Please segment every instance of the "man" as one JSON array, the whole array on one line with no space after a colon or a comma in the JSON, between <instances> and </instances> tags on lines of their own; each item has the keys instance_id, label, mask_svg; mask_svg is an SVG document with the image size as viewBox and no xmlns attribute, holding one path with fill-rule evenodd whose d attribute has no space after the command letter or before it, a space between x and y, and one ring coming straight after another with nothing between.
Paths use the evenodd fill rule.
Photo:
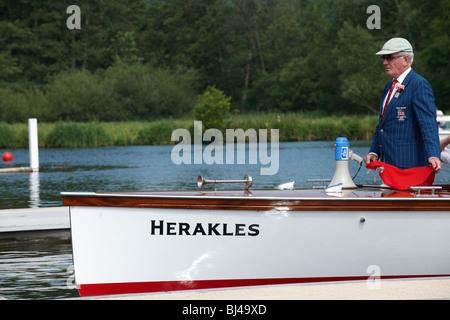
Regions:
<instances>
[{"instance_id":1,"label":"man","mask_svg":"<svg viewBox=\"0 0 450 320\"><path fill-rule=\"evenodd\" d=\"M380 55L387 75L393 78L386 86L383 93L381 104L379 120L374 136L372 145L369 154L364 157L365 164L378 160L402 169L432 165L436 174L441 169L439 136L436 118L436 110L432 88L426 80L414 72L411 67L414 56L412 46L405 38L392 38L383 45L382 50L375 54Z\"/></svg>"}]
</instances>

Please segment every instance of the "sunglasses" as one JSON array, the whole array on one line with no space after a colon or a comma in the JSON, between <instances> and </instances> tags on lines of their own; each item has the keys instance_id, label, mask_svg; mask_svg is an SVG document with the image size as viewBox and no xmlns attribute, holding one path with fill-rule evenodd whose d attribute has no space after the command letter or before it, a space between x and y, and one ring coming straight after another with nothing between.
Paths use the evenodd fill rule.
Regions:
<instances>
[{"instance_id":1,"label":"sunglasses","mask_svg":"<svg viewBox=\"0 0 450 320\"><path fill-rule=\"evenodd\" d=\"M390 62L397 58L403 57L406 55L391 56L393 55L382 55L381 58L382 61L387 60L389 62Z\"/></svg>"}]
</instances>

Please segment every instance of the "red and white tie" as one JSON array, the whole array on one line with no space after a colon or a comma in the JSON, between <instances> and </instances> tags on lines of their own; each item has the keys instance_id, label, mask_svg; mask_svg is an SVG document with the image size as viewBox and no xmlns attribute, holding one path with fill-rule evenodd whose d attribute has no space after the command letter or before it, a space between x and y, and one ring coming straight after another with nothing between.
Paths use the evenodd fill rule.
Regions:
<instances>
[{"instance_id":1,"label":"red and white tie","mask_svg":"<svg viewBox=\"0 0 450 320\"><path fill-rule=\"evenodd\" d=\"M381 121L383 121L384 115L386 111L387 106L389 103L391 95L395 87L395 85L398 81L397 80L393 80L393 81L386 100L384 106L382 114Z\"/></svg>"}]
</instances>

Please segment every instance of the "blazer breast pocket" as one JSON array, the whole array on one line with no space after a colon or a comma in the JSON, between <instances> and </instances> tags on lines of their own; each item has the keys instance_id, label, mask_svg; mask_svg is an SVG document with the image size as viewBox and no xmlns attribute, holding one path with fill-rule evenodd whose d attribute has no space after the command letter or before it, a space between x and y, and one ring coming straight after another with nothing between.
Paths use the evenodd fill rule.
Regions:
<instances>
[{"instance_id":1,"label":"blazer breast pocket","mask_svg":"<svg viewBox=\"0 0 450 320\"><path fill-rule=\"evenodd\" d=\"M406 123L408 115L406 106L396 106L395 109L395 119L398 124Z\"/></svg>"}]
</instances>

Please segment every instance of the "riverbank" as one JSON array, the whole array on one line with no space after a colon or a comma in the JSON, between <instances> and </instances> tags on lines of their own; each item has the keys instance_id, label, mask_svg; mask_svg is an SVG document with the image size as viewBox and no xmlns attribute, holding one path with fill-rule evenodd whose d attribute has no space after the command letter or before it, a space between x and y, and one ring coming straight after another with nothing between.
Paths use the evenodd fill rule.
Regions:
<instances>
[{"instance_id":1,"label":"riverbank","mask_svg":"<svg viewBox=\"0 0 450 320\"><path fill-rule=\"evenodd\" d=\"M178 119L168 119L149 121L105 122L89 122L85 123L71 122L38 123L39 141L39 148L78 148L112 146L147 145L167 145L177 143L171 141L172 132L176 129L183 128L193 132L194 119L186 117ZM233 115L226 119L225 127L234 129L241 128L245 130L250 129L278 129L280 142L307 141L329 141L334 140L339 136L344 136L351 140L371 140L378 120L378 116L330 116L326 117L308 116L301 113L290 113L284 114L270 113L266 114L257 113L255 114ZM0 148L28 148L28 127L26 123L9 124L0 122Z\"/></svg>"}]
</instances>

